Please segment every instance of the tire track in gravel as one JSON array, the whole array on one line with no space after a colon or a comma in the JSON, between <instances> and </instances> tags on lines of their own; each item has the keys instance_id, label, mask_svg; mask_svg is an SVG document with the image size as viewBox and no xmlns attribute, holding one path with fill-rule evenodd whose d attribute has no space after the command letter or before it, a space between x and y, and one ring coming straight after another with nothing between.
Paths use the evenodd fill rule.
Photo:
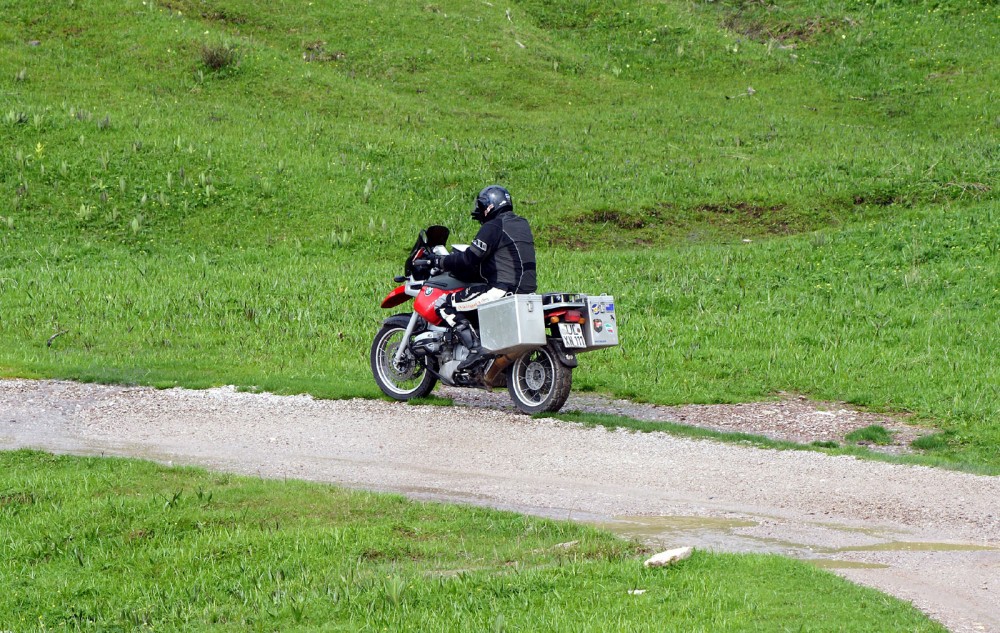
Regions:
<instances>
[{"instance_id":1,"label":"tire track in gravel","mask_svg":"<svg viewBox=\"0 0 1000 633\"><path fill-rule=\"evenodd\" d=\"M403 492L415 498L465 502L556 517L590 521L667 546L691 545L723 551L775 552L809 560L851 579L908 600L956 633L1000 631L1000 479L799 451L772 451L655 433L612 431L545 419L537 420L492 408L417 406L368 400L318 401L308 397L241 393L231 388L194 390L92 385L58 381L0 380L0 448L32 447L59 452L132 456L270 477L291 477L372 489Z\"/></svg>"}]
</instances>

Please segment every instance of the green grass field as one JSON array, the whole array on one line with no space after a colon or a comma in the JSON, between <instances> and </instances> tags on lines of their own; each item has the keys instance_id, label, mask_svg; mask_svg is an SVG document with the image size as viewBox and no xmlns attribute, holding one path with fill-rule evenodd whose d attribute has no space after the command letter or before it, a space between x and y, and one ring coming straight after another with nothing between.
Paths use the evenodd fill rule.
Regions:
<instances>
[{"instance_id":1,"label":"green grass field","mask_svg":"<svg viewBox=\"0 0 1000 633\"><path fill-rule=\"evenodd\" d=\"M668 569L645 569L643 547L589 527L496 511L407 501L401 496L353 492L312 483L265 481L127 460L62 457L27 451L0 453L0 587L0 629L18 631L64 629L78 630L389 631L610 631L945 631L907 604L853 584L805 563L775 556L696 554Z\"/></svg>"},{"instance_id":2,"label":"green grass field","mask_svg":"<svg viewBox=\"0 0 1000 633\"><path fill-rule=\"evenodd\" d=\"M909 415L941 432L920 442L933 459L993 472L1000 467L1000 378L995 358L1000 306L997 67L998 10L995 1L809 0L784 6L752 1L518 0L509 3L156 0L0 1L0 375L200 387L223 384L325 397L377 396L365 354L383 313L377 308L419 227L444 222L459 242L472 238L471 198L485 183L504 183L537 231L542 289L615 293L623 318L623 346L582 358L576 387L662 403L747 401L790 391ZM674 570L643 571L639 547L579 526L294 483L264 482L127 461L62 458L19 452L0 454L0 629L359 629L384 630L534 629L705 630L940 630L910 607L780 557L698 555Z\"/></svg>"},{"instance_id":3,"label":"green grass field","mask_svg":"<svg viewBox=\"0 0 1000 633\"><path fill-rule=\"evenodd\" d=\"M365 362L368 342L383 315L377 306L420 226L448 223L458 241L471 238L470 198L486 183L502 182L537 229L543 289L614 293L624 317L622 347L583 357L577 387L667 403L746 401L788 391L909 414L943 432L930 446L944 458L972 465L1000 466L1000 378L995 357L1000 305L1000 210L998 206L997 7L994 1L812 0L787 6L751 2L521 1L505 6L462 2L357 4L323 1L66 0L45 3L0 2L0 292L0 370L3 374L189 386L224 384L333 397L378 395Z\"/></svg>"}]
</instances>

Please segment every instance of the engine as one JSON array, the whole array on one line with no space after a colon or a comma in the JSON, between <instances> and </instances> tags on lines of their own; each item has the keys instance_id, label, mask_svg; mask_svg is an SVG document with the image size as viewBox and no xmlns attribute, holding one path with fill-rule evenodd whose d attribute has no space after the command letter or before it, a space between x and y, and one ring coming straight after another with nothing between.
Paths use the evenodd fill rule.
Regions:
<instances>
[{"instance_id":1,"label":"engine","mask_svg":"<svg viewBox=\"0 0 1000 633\"><path fill-rule=\"evenodd\" d=\"M416 356L433 358L437 363L428 363L437 366L437 374L447 385L464 384L468 383L468 377L463 374L456 374L456 370L461 361L465 359L469 352L457 339L453 332L442 328L435 328L415 336L409 350Z\"/></svg>"},{"instance_id":2,"label":"engine","mask_svg":"<svg viewBox=\"0 0 1000 633\"><path fill-rule=\"evenodd\" d=\"M412 353L417 356L435 356L441 351L445 344L445 333L437 331L428 331L416 336L410 346Z\"/></svg>"}]
</instances>

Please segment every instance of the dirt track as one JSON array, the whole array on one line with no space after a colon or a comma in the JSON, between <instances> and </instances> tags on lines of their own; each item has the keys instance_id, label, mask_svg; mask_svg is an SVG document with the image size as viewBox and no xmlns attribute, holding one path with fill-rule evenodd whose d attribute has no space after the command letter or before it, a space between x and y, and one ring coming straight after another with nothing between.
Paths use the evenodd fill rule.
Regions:
<instances>
[{"instance_id":1,"label":"dirt track","mask_svg":"<svg viewBox=\"0 0 1000 633\"><path fill-rule=\"evenodd\" d=\"M381 490L402 491L414 497L475 503L563 518L594 521L668 546L691 545L729 551L768 551L809 559L857 582L873 586L910 601L955 632L1000 631L1000 479L916 467L907 467L797 451L770 451L664 435L612 432L549 420L537 420L483 407L419 407L375 401L315 401L310 398L244 394L228 388L200 391L115 387L48 381L0 380L0 448L31 447L70 453L126 455L274 477L293 477Z\"/></svg>"}]
</instances>

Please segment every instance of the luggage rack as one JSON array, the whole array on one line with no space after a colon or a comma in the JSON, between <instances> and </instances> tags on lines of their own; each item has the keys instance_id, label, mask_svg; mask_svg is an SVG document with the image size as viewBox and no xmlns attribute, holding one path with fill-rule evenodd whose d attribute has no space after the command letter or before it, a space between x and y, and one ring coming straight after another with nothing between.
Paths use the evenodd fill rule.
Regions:
<instances>
[{"instance_id":1,"label":"luggage rack","mask_svg":"<svg viewBox=\"0 0 1000 633\"><path fill-rule=\"evenodd\" d=\"M545 309L562 308L582 308L586 307L585 296L578 293L557 293L546 293L542 295L542 303Z\"/></svg>"}]
</instances>

